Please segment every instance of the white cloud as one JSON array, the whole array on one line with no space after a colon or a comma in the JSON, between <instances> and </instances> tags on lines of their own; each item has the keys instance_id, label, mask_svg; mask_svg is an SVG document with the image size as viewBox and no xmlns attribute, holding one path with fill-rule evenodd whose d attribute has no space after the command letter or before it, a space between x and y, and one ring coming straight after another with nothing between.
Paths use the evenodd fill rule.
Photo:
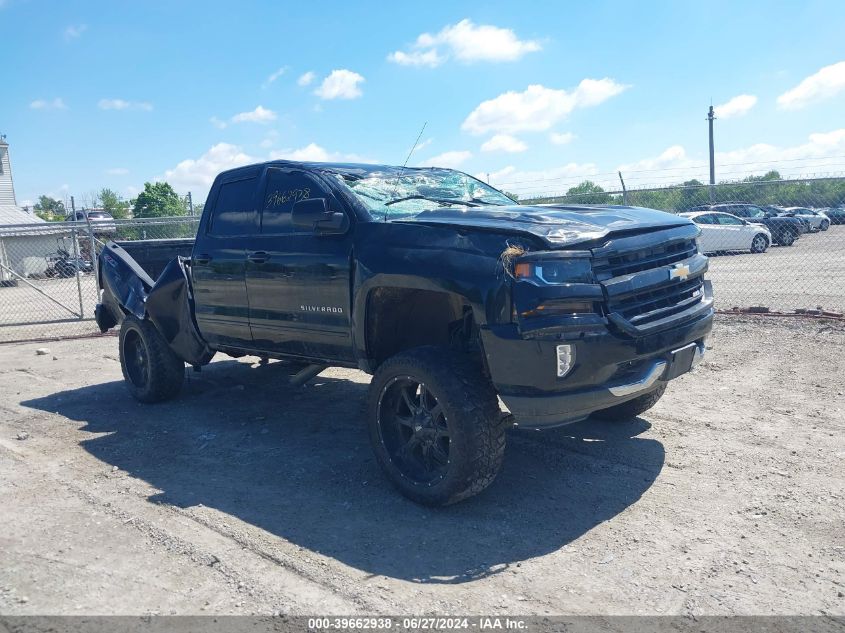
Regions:
<instances>
[{"instance_id":1,"label":"white cloud","mask_svg":"<svg viewBox=\"0 0 845 633\"><path fill-rule=\"evenodd\" d=\"M549 139L552 144L559 145L565 145L570 143L574 140L575 136L572 132L559 133L553 132L549 134Z\"/></svg>"},{"instance_id":2,"label":"white cloud","mask_svg":"<svg viewBox=\"0 0 845 633\"><path fill-rule=\"evenodd\" d=\"M275 112L260 105L258 105L254 110L240 113L235 115L231 118L231 122L234 123L250 122L255 123L265 124L275 120L277 116Z\"/></svg>"},{"instance_id":3,"label":"white cloud","mask_svg":"<svg viewBox=\"0 0 845 633\"><path fill-rule=\"evenodd\" d=\"M779 146L766 143L759 143L733 150L716 152L715 156L717 181L741 179L750 175L759 175L771 170L778 170L783 177L805 175L830 170L825 166L845 153L845 128L827 132L810 134L806 143L790 146ZM627 183L641 186L679 183L694 178L707 181L709 167L706 155L690 157L683 146L675 145L668 148L659 155L619 166Z\"/></svg>"},{"instance_id":4,"label":"white cloud","mask_svg":"<svg viewBox=\"0 0 845 633\"><path fill-rule=\"evenodd\" d=\"M716 116L723 119L733 118L742 116L746 114L756 105L758 99L755 95L742 94L732 98L723 104L719 105L714 108Z\"/></svg>"},{"instance_id":5,"label":"white cloud","mask_svg":"<svg viewBox=\"0 0 845 633\"><path fill-rule=\"evenodd\" d=\"M127 168L118 167L105 170L108 175L118 176L122 175L126 175L130 172Z\"/></svg>"},{"instance_id":6,"label":"white cloud","mask_svg":"<svg viewBox=\"0 0 845 633\"><path fill-rule=\"evenodd\" d=\"M98 103L98 107L103 110L134 110L149 111L153 110L153 105L148 102L134 102L121 99L101 99Z\"/></svg>"},{"instance_id":7,"label":"white cloud","mask_svg":"<svg viewBox=\"0 0 845 633\"><path fill-rule=\"evenodd\" d=\"M213 115L209 120L212 125L218 129L225 129L228 124L224 121Z\"/></svg>"},{"instance_id":8,"label":"white cloud","mask_svg":"<svg viewBox=\"0 0 845 633\"><path fill-rule=\"evenodd\" d=\"M446 26L435 34L425 33L419 35L408 51L396 51L388 54L388 60L401 65L437 67L451 57L465 63L470 63L482 61L498 62L518 60L527 53L540 50L541 46L539 42L534 40L520 40L512 30L491 25L477 25L467 18L455 24Z\"/></svg>"},{"instance_id":9,"label":"white cloud","mask_svg":"<svg viewBox=\"0 0 845 633\"><path fill-rule=\"evenodd\" d=\"M315 94L325 100L338 99L352 99L360 97L362 94L359 84L364 82L365 78L361 75L355 72L345 69L336 69L331 72L322 82L315 92Z\"/></svg>"},{"instance_id":10,"label":"white cloud","mask_svg":"<svg viewBox=\"0 0 845 633\"><path fill-rule=\"evenodd\" d=\"M462 151L449 151L445 152L419 163L420 166L432 166L448 168L457 168L472 157L472 152L464 150Z\"/></svg>"},{"instance_id":11,"label":"white cloud","mask_svg":"<svg viewBox=\"0 0 845 633\"><path fill-rule=\"evenodd\" d=\"M795 87L780 95L777 99L778 105L785 109L800 109L814 102L836 96L845 89L845 60L822 68L814 74L807 77Z\"/></svg>"},{"instance_id":12,"label":"white cloud","mask_svg":"<svg viewBox=\"0 0 845 633\"><path fill-rule=\"evenodd\" d=\"M80 24L76 25L70 25L65 29L64 34L65 39L69 41L75 39L79 38L88 28L86 24Z\"/></svg>"},{"instance_id":13,"label":"white cloud","mask_svg":"<svg viewBox=\"0 0 845 633\"><path fill-rule=\"evenodd\" d=\"M572 162L567 164L543 170L522 170L510 165L498 170L489 173L489 181L492 186L516 193L522 197L526 197L536 193L561 193L585 179L598 173L598 167L592 163L581 164ZM487 172L476 174L479 179L487 181Z\"/></svg>"},{"instance_id":14,"label":"white cloud","mask_svg":"<svg viewBox=\"0 0 845 633\"><path fill-rule=\"evenodd\" d=\"M481 151L488 152L494 152L499 151L511 153L519 153L527 150L528 146L521 140L513 136L505 134L497 134L481 145Z\"/></svg>"},{"instance_id":15,"label":"white cloud","mask_svg":"<svg viewBox=\"0 0 845 633\"><path fill-rule=\"evenodd\" d=\"M284 66L279 68L267 77L261 85L262 89L266 89L287 71L288 67Z\"/></svg>"},{"instance_id":16,"label":"white cloud","mask_svg":"<svg viewBox=\"0 0 845 633\"><path fill-rule=\"evenodd\" d=\"M267 133L264 139L260 143L260 147L267 149L271 147L275 144L279 134L277 130L270 129Z\"/></svg>"},{"instance_id":17,"label":"white cloud","mask_svg":"<svg viewBox=\"0 0 845 633\"><path fill-rule=\"evenodd\" d=\"M318 162L342 162L371 163L378 162L372 159L355 154L348 154L337 152L332 152L315 143L311 143L298 149L287 149L276 151L270 153L270 159L277 160L309 161Z\"/></svg>"},{"instance_id":18,"label":"white cloud","mask_svg":"<svg viewBox=\"0 0 845 633\"><path fill-rule=\"evenodd\" d=\"M415 148L414 146L413 152L417 152L423 149L428 146L433 142L433 138L428 138L418 143L417 144Z\"/></svg>"},{"instance_id":19,"label":"white cloud","mask_svg":"<svg viewBox=\"0 0 845 633\"><path fill-rule=\"evenodd\" d=\"M62 98L57 97L51 100L41 99L37 99L31 102L29 108L37 110L57 110L66 109L67 107Z\"/></svg>"},{"instance_id":20,"label":"white cloud","mask_svg":"<svg viewBox=\"0 0 845 633\"><path fill-rule=\"evenodd\" d=\"M311 71L307 71L300 76L297 80L297 84L304 87L309 85L313 82L316 77L315 73Z\"/></svg>"},{"instance_id":21,"label":"white cloud","mask_svg":"<svg viewBox=\"0 0 845 633\"><path fill-rule=\"evenodd\" d=\"M197 202L206 194L214 179L221 171L256 162L260 160L243 152L240 147L226 143L217 143L197 159L189 159L181 161L172 169L165 171L164 175L156 179L166 181L172 185L176 191L183 193L191 190Z\"/></svg>"},{"instance_id":22,"label":"white cloud","mask_svg":"<svg viewBox=\"0 0 845 633\"><path fill-rule=\"evenodd\" d=\"M545 131L564 118L576 108L595 106L624 91L628 86L620 84L609 78L599 79L585 79L573 90L553 89L537 84L531 85L523 92L510 91L483 102L472 111L462 124L462 129L473 134L482 134L490 132L511 133L526 131Z\"/></svg>"},{"instance_id":23,"label":"white cloud","mask_svg":"<svg viewBox=\"0 0 845 633\"><path fill-rule=\"evenodd\" d=\"M433 68L438 66L444 62L446 58L442 56L435 49L431 49L426 51L413 51L409 52L397 51L390 53L387 58L389 61L406 66L427 66Z\"/></svg>"}]
</instances>

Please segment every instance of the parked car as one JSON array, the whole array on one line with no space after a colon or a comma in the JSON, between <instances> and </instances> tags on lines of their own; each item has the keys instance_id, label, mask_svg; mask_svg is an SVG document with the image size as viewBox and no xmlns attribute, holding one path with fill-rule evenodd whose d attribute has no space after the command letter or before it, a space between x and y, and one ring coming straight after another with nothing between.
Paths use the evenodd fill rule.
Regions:
<instances>
[{"instance_id":1,"label":"parked car","mask_svg":"<svg viewBox=\"0 0 845 633\"><path fill-rule=\"evenodd\" d=\"M809 232L816 231L827 231L831 223L829 218L825 214L815 210L804 207L789 207L784 209L783 215L787 217L796 217L807 223Z\"/></svg>"},{"instance_id":2,"label":"parked car","mask_svg":"<svg viewBox=\"0 0 845 633\"><path fill-rule=\"evenodd\" d=\"M836 208L831 208L825 211L825 215L827 215L832 225L838 225L845 224L845 207L834 207Z\"/></svg>"},{"instance_id":3,"label":"parked car","mask_svg":"<svg viewBox=\"0 0 845 633\"><path fill-rule=\"evenodd\" d=\"M702 205L694 208L693 211L713 211L727 213L754 223L763 225L769 229L773 243L784 246L791 246L800 236L804 231L801 220L797 218L779 216L776 211L766 210L754 204L734 202L730 203L721 203L713 205Z\"/></svg>"},{"instance_id":4,"label":"parked car","mask_svg":"<svg viewBox=\"0 0 845 633\"><path fill-rule=\"evenodd\" d=\"M103 332L121 324L117 344L128 392L144 403L175 397L183 382L185 362L199 369L218 352L234 356L252 355L305 363L291 381L301 385L329 366L356 367L373 374L366 416L370 440L378 463L400 492L423 504L444 505L472 496L490 485L502 465L507 426L552 427L595 416L625 421L655 405L671 379L687 372L702 358L714 315L710 283L703 278L709 260L696 249L697 228L689 219L655 210L615 206L519 205L499 191L466 174L448 169L276 161L223 172L213 182L195 240L183 240L191 258L172 260L155 282L121 245L109 241L98 259L98 274L104 291L95 316ZM499 396L511 414L499 410Z\"/></svg>"},{"instance_id":5,"label":"parked car","mask_svg":"<svg viewBox=\"0 0 845 633\"><path fill-rule=\"evenodd\" d=\"M93 210L79 209L70 213L67 218L69 221L86 222L90 223L95 234L110 235L116 233L116 227L114 217L107 212L100 210Z\"/></svg>"},{"instance_id":6,"label":"parked car","mask_svg":"<svg viewBox=\"0 0 845 633\"><path fill-rule=\"evenodd\" d=\"M701 234L699 238L699 250L704 253L712 253L736 251L749 251L753 253L764 253L772 242L772 237L768 228L762 224L752 223L730 214L718 212L699 211L679 214L690 219L701 228Z\"/></svg>"}]
</instances>

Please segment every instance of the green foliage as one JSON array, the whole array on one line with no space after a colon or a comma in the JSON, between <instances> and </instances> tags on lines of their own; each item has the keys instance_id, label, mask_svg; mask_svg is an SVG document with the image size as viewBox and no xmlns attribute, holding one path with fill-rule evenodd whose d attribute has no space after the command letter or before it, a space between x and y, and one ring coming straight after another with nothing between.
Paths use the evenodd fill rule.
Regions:
<instances>
[{"instance_id":1,"label":"green foliage","mask_svg":"<svg viewBox=\"0 0 845 633\"><path fill-rule=\"evenodd\" d=\"M101 205L104 211L110 214L116 219L125 219L129 217L130 206L128 202L121 200L118 194L109 188L104 188L99 192L98 197Z\"/></svg>"},{"instance_id":2,"label":"green foliage","mask_svg":"<svg viewBox=\"0 0 845 633\"><path fill-rule=\"evenodd\" d=\"M47 221L64 221L66 216L65 206L63 202L42 194L34 207L35 214L39 217Z\"/></svg>"},{"instance_id":3,"label":"green foliage","mask_svg":"<svg viewBox=\"0 0 845 633\"><path fill-rule=\"evenodd\" d=\"M152 183L146 182L143 190L134 201L133 215L137 218L169 217L186 215L186 209L183 201L168 183L164 182Z\"/></svg>"},{"instance_id":4,"label":"green foliage","mask_svg":"<svg viewBox=\"0 0 845 633\"><path fill-rule=\"evenodd\" d=\"M518 194L503 190L503 193L510 198L516 201L519 201L519 196Z\"/></svg>"},{"instance_id":5,"label":"green foliage","mask_svg":"<svg viewBox=\"0 0 845 633\"><path fill-rule=\"evenodd\" d=\"M608 204L613 202L613 196L605 192L603 188L589 180L586 180L575 187L571 188L567 191L567 197L577 197L580 204Z\"/></svg>"},{"instance_id":6,"label":"green foliage","mask_svg":"<svg viewBox=\"0 0 845 633\"><path fill-rule=\"evenodd\" d=\"M829 207L842 206L845 202L845 179L838 178L784 181L778 171L771 171L761 176L751 176L737 182L723 182L714 186L712 203L741 202L759 205ZM711 187L696 180L689 180L680 185L658 189L628 191L626 203L630 205L676 212L686 211L695 206L711 203ZM608 193L590 181L585 181L579 185L570 189L565 196L525 199L522 204L541 203L588 204L623 204L622 193Z\"/></svg>"}]
</instances>

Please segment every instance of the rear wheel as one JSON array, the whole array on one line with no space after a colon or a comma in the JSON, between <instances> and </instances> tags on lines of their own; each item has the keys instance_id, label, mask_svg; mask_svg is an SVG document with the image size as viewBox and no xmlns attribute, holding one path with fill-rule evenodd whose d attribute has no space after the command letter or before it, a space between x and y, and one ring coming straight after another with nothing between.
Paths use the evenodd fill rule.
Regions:
<instances>
[{"instance_id":1,"label":"rear wheel","mask_svg":"<svg viewBox=\"0 0 845 633\"><path fill-rule=\"evenodd\" d=\"M763 234L756 234L753 239L751 245L751 253L763 253L768 248L769 242L768 238Z\"/></svg>"},{"instance_id":2,"label":"rear wheel","mask_svg":"<svg viewBox=\"0 0 845 633\"><path fill-rule=\"evenodd\" d=\"M779 239L779 244L788 247L793 245L795 241L796 237L794 233L790 230L785 230L781 232Z\"/></svg>"},{"instance_id":3,"label":"rear wheel","mask_svg":"<svg viewBox=\"0 0 845 633\"><path fill-rule=\"evenodd\" d=\"M598 411L591 415L595 418L610 421L627 421L641 414L655 406L666 390L666 383L662 383L656 390L623 403L609 408Z\"/></svg>"},{"instance_id":4,"label":"rear wheel","mask_svg":"<svg viewBox=\"0 0 845 633\"><path fill-rule=\"evenodd\" d=\"M370 389L368 413L369 435L378 462L390 480L404 495L417 502L437 506L448 505L479 493L492 483L503 463L506 421L502 419L494 389L479 369L467 357L444 348L421 347L401 353L385 362L375 373Z\"/></svg>"},{"instance_id":5,"label":"rear wheel","mask_svg":"<svg viewBox=\"0 0 845 633\"><path fill-rule=\"evenodd\" d=\"M184 380L184 362L175 355L159 332L151 322L127 315L122 322L119 339L119 347L121 367L127 388L134 397L141 402L152 403L170 399L178 393Z\"/></svg>"}]
</instances>

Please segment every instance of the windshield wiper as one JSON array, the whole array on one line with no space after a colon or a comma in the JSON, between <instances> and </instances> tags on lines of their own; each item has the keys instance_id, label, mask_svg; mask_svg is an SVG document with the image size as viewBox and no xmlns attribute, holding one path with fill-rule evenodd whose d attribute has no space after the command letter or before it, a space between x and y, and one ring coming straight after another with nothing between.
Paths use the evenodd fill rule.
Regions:
<instances>
[{"instance_id":1,"label":"windshield wiper","mask_svg":"<svg viewBox=\"0 0 845 633\"><path fill-rule=\"evenodd\" d=\"M453 199L432 197L418 194L415 194L391 200L382 204L385 206L389 206L403 201L415 199L422 199L432 201L441 204L457 204L472 207L478 206L479 203L475 201L466 201Z\"/></svg>"}]
</instances>

